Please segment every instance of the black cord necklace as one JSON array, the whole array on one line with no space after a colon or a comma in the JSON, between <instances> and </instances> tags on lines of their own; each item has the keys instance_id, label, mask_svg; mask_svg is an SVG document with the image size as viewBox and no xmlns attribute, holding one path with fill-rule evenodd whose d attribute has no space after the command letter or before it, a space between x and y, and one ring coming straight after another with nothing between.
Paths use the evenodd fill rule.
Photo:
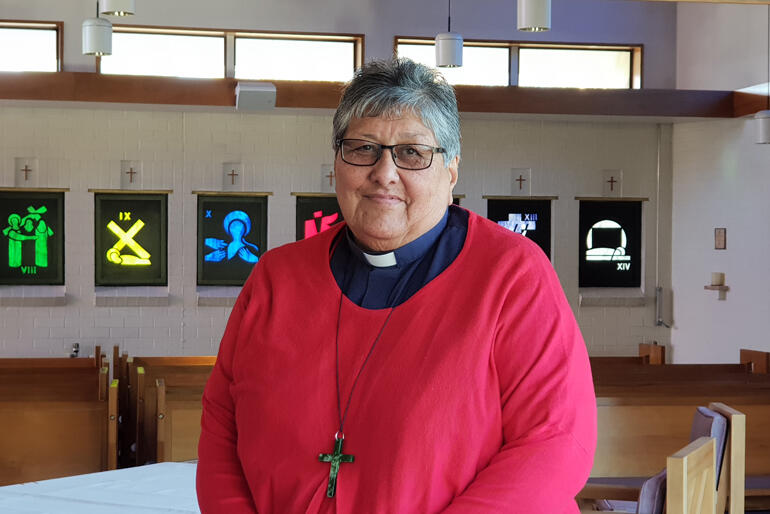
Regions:
<instances>
[{"instance_id":1,"label":"black cord necklace","mask_svg":"<svg viewBox=\"0 0 770 514\"><path fill-rule=\"evenodd\" d=\"M357 373L347 400L344 411L341 405L340 369L339 360L339 338L342 308L344 293L340 291L340 298L335 340L336 365L337 406L339 421L339 429L334 436L335 443L333 453L329 454L319 453L319 461L330 463L330 473L327 488L327 498L335 497L337 479L340 463L352 463L355 459L353 455L344 454L342 449L344 440L344 426L355 389L365 367L373 353L396 307L391 307L389 312L379 332L373 342L365 359Z\"/></svg>"},{"instance_id":2,"label":"black cord necklace","mask_svg":"<svg viewBox=\"0 0 770 514\"><path fill-rule=\"evenodd\" d=\"M349 287L348 276L349 268L346 268L343 279L344 286L341 288L335 337L335 366L337 405L339 426L338 430L334 435L334 448L332 454L320 453L318 458L320 462L330 463L330 471L327 489L327 498L335 497L337 480L340 464L345 463L353 463L355 459L353 455L343 453L344 427L348 414L353 395L359 380L386 328L393 314L395 307L399 305L402 298L405 294L406 287L402 282L407 278L403 276L394 289L397 296L388 302L389 312L354 379L352 386L343 411L340 379L339 340L344 292ZM333 254L338 245L334 244L329 254Z\"/></svg>"}]
</instances>

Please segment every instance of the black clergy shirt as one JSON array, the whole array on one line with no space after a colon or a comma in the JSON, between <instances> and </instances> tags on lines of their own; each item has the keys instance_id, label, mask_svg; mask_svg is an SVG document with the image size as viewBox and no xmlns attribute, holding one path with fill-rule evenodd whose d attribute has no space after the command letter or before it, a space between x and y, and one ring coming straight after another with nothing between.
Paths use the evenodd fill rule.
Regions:
<instances>
[{"instance_id":1,"label":"black clergy shirt","mask_svg":"<svg viewBox=\"0 0 770 514\"><path fill-rule=\"evenodd\" d=\"M391 252L377 253L365 252L359 247L348 229L341 231L330 261L332 273L340 289L351 301L364 308L377 309L397 306L404 302L431 280L440 274L456 258L463 246L467 232L468 213L459 207L450 206L440 221L430 230L413 241Z\"/></svg>"}]
</instances>

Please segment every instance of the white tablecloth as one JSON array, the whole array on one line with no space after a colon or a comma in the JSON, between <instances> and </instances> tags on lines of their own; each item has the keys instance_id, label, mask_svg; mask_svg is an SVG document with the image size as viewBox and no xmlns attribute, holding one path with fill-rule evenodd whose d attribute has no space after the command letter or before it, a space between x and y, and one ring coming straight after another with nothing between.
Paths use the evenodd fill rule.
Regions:
<instances>
[{"instance_id":1,"label":"white tablecloth","mask_svg":"<svg viewBox=\"0 0 770 514\"><path fill-rule=\"evenodd\" d=\"M200 514L196 499L195 484L196 463L160 463L151 465L0 487L0 514L117 514L184 513Z\"/></svg>"}]
</instances>

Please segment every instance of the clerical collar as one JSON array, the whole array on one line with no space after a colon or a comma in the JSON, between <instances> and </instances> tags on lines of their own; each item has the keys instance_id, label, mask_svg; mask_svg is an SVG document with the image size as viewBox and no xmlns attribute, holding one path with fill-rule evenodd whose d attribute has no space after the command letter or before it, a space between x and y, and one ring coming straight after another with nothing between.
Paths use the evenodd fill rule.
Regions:
<instances>
[{"instance_id":1,"label":"clerical collar","mask_svg":"<svg viewBox=\"0 0 770 514\"><path fill-rule=\"evenodd\" d=\"M382 253L373 253L362 250L353 238L349 229L346 234L348 243L352 253L358 258L363 260L371 266L377 268L383 268L397 266L402 266L415 261L424 256L437 240L447 225L448 215L448 208L441 219L434 227L424 234L413 241L393 251Z\"/></svg>"}]
</instances>

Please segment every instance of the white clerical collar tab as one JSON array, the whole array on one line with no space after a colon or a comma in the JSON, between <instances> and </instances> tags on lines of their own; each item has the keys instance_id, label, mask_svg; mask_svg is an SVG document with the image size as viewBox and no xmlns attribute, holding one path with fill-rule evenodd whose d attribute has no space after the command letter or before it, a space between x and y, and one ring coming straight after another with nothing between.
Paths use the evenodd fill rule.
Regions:
<instances>
[{"instance_id":1,"label":"white clerical collar tab","mask_svg":"<svg viewBox=\"0 0 770 514\"><path fill-rule=\"evenodd\" d=\"M387 267L394 266L398 263L395 256L395 252L391 252L383 254L369 254L365 252L362 252L367 262L371 265L375 267Z\"/></svg>"}]
</instances>

